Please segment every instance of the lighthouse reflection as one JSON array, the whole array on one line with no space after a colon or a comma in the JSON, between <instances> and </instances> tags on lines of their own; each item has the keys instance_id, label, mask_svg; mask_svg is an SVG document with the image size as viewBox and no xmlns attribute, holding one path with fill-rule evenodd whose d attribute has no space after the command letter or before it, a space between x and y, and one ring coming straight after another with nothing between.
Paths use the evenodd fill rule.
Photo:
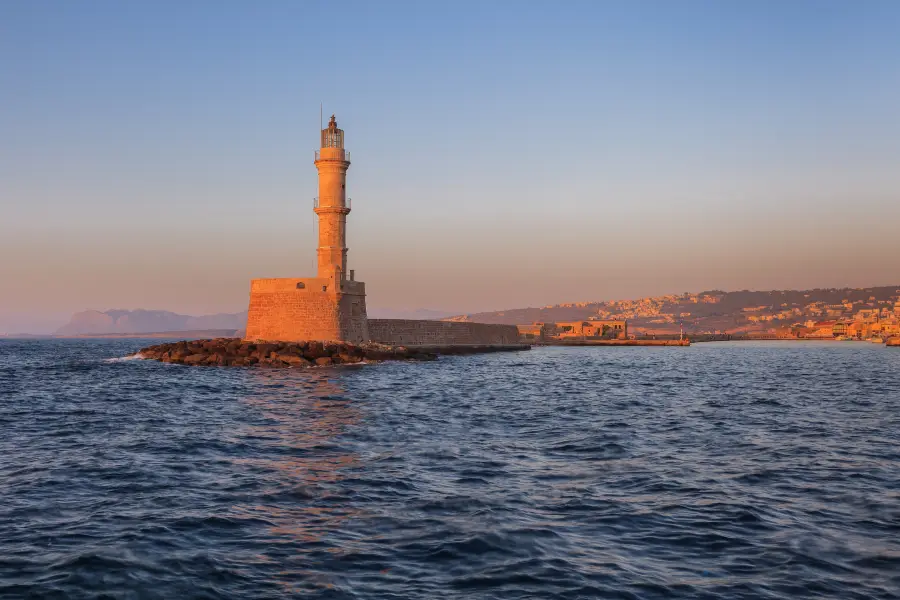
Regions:
<instances>
[{"instance_id":1,"label":"lighthouse reflection","mask_svg":"<svg viewBox=\"0 0 900 600\"><path fill-rule=\"evenodd\" d=\"M243 399L255 415L237 434L237 441L250 447L246 455L236 461L253 479L264 482L262 487L251 494L256 503L233 506L235 517L261 519L267 524L269 534L276 539L268 541L279 546L288 545L292 554L330 545L328 537L338 533L345 522L360 513L348 503L349 493L341 485L347 470L359 466L359 457L342 436L362 421L362 414L354 403L347 398L345 389L334 379L334 372L248 370L248 376L253 378L248 388L255 391ZM266 556L272 557L272 551L265 551Z\"/></svg>"}]
</instances>

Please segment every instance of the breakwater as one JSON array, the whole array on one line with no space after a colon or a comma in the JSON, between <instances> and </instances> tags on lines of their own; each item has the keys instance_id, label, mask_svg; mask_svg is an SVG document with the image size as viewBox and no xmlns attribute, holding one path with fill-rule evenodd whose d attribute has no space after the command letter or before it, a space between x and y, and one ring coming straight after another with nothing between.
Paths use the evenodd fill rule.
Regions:
<instances>
[{"instance_id":1,"label":"breakwater","mask_svg":"<svg viewBox=\"0 0 900 600\"><path fill-rule=\"evenodd\" d=\"M393 346L376 343L353 344L340 342L250 342L235 338L218 338L204 340L182 341L151 346L142 349L136 354L142 358L189 366L288 367L305 367L393 360L435 360L438 356L526 350L531 346L518 344L498 345L434 345L418 347Z\"/></svg>"},{"instance_id":2,"label":"breakwater","mask_svg":"<svg viewBox=\"0 0 900 600\"><path fill-rule=\"evenodd\" d=\"M558 340L545 343L544 345L565 346L690 346L690 341L686 339L682 340L674 339L676 340L642 339L629 339L625 340Z\"/></svg>"},{"instance_id":3,"label":"breakwater","mask_svg":"<svg viewBox=\"0 0 900 600\"><path fill-rule=\"evenodd\" d=\"M420 346L497 345L513 345L519 343L518 329L513 325L486 324L482 323L397 319L368 319L368 334L372 341L389 345Z\"/></svg>"}]
</instances>

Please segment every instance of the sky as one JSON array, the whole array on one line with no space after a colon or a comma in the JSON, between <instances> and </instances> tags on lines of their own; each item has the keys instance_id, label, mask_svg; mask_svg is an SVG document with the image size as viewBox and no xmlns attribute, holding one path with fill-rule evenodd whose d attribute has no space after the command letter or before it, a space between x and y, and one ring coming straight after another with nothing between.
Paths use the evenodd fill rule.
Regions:
<instances>
[{"instance_id":1,"label":"sky","mask_svg":"<svg viewBox=\"0 0 900 600\"><path fill-rule=\"evenodd\" d=\"M199 315L245 310L251 278L314 276L316 171L320 102L344 130L352 161L346 185L354 207L348 218L349 265L367 285L369 308L432 309L458 313L713 289L772 289L900 284L900 2L791 1L383 2L94 1L5 0L0 3L0 332L51 332L76 311L145 308Z\"/></svg>"}]
</instances>

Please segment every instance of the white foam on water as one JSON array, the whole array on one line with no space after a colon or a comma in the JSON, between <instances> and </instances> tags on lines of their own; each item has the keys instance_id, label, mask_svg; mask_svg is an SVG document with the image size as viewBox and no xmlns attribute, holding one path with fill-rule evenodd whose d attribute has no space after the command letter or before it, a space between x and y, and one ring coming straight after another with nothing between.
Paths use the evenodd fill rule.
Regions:
<instances>
[{"instance_id":1,"label":"white foam on water","mask_svg":"<svg viewBox=\"0 0 900 600\"><path fill-rule=\"evenodd\" d=\"M136 360L141 360L145 358L141 353L137 353L135 354L122 357L118 357L106 359L103 362L112 363L122 362Z\"/></svg>"}]
</instances>

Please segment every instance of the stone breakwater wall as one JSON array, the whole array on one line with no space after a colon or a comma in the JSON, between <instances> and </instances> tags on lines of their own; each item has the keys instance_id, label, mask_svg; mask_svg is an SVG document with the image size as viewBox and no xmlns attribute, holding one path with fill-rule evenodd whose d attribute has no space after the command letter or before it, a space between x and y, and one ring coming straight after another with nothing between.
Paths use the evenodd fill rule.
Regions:
<instances>
[{"instance_id":1,"label":"stone breakwater wall","mask_svg":"<svg viewBox=\"0 0 900 600\"><path fill-rule=\"evenodd\" d=\"M204 340L184 341L155 345L141 349L137 354L142 358L190 366L291 367L295 368L360 363L366 361L405 360L434 360L439 355L472 354L476 353L525 350L531 347L520 345L480 345L413 347L394 347L376 343L355 344L336 342L250 342L236 338L218 338Z\"/></svg>"},{"instance_id":2,"label":"stone breakwater wall","mask_svg":"<svg viewBox=\"0 0 900 600\"><path fill-rule=\"evenodd\" d=\"M368 338L374 342L391 345L416 346L486 345L514 345L520 343L517 326L461 322L391 319L368 319Z\"/></svg>"}]
</instances>

